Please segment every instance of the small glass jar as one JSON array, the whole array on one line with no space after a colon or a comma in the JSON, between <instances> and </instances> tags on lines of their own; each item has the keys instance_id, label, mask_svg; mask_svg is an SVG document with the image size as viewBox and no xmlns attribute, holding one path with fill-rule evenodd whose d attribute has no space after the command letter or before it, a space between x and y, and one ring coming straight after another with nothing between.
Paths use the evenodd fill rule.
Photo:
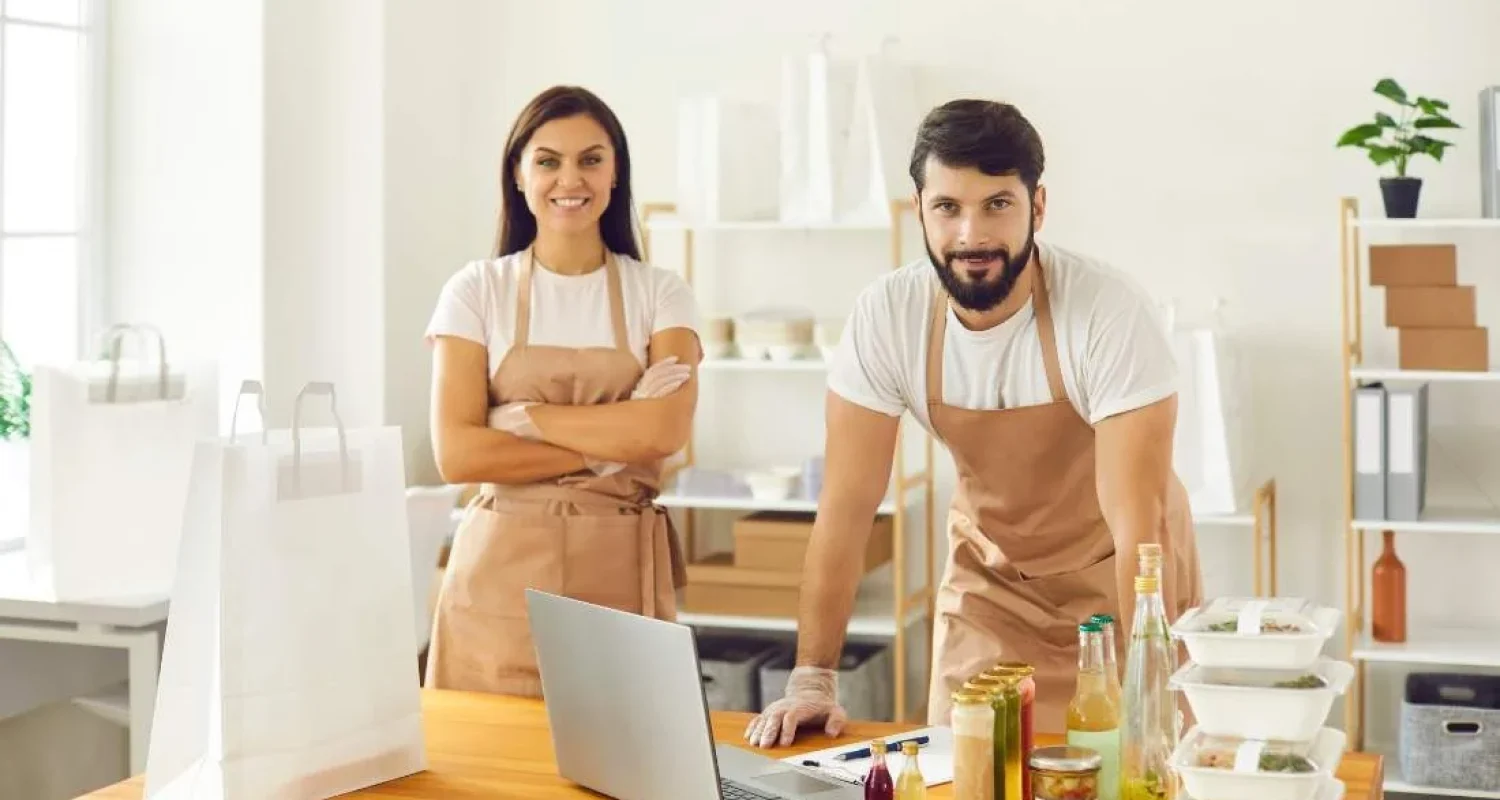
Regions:
<instances>
[{"instance_id":1,"label":"small glass jar","mask_svg":"<svg viewBox=\"0 0 1500 800\"><path fill-rule=\"evenodd\" d=\"M1092 749L1073 746L1053 746L1034 749L1029 760L1031 769L1032 793L1030 800L1099 800L1099 773L1102 766L1102 756Z\"/></svg>"}]
</instances>

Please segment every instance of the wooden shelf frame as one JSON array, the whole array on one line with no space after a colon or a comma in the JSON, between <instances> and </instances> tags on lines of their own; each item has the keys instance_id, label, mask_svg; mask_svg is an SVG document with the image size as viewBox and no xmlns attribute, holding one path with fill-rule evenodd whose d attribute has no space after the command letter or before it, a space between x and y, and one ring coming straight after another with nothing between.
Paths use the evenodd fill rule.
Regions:
<instances>
[{"instance_id":1,"label":"wooden shelf frame","mask_svg":"<svg viewBox=\"0 0 1500 800\"><path fill-rule=\"evenodd\" d=\"M917 465L908 465L906 433L907 421L902 419L898 433L892 477L893 520L893 617L896 622L892 646L894 669L894 718L901 722L918 722L917 715L925 712L925 696L912 703L908 697L908 650L911 646L908 622L920 609L929 648L933 637L937 568L935 554L934 442L930 434L922 430L921 456ZM683 276L690 287L695 285L695 233L699 228L687 221L666 226L653 225L653 216L676 214L676 203L656 202L641 205L641 225L644 260L652 261L652 228L669 229L683 237ZM907 548L913 516L909 509L911 493L918 490L923 493L925 586L909 587ZM891 270L903 267L902 217L916 210L910 201L898 200L889 202L889 228L873 225L853 229L875 233L884 231L889 234ZM695 559L694 509L685 508L684 545L689 561ZM672 466L667 476L695 463L694 437L690 437L682 460ZM703 230L735 230L738 236L753 230L781 230L776 225L738 229L709 224L701 226Z\"/></svg>"}]
</instances>

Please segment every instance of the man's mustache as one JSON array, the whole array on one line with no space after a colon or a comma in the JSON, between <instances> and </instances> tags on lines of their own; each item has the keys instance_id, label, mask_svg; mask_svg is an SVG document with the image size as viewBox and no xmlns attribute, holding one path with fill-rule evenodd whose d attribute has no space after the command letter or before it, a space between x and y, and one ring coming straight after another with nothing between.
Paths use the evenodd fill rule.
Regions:
<instances>
[{"instance_id":1,"label":"man's mustache","mask_svg":"<svg viewBox=\"0 0 1500 800\"><path fill-rule=\"evenodd\" d=\"M1009 254L1007 250L1006 249L948 251L945 255L945 259L950 268L955 261L968 259L991 260L999 259L1008 260Z\"/></svg>"}]
</instances>

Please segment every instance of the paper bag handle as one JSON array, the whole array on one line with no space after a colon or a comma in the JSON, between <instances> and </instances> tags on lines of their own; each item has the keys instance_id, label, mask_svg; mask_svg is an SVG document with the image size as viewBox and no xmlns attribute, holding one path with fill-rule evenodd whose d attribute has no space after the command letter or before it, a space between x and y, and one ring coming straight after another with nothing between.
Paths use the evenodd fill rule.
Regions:
<instances>
[{"instance_id":1,"label":"paper bag handle","mask_svg":"<svg viewBox=\"0 0 1500 800\"><path fill-rule=\"evenodd\" d=\"M125 333L140 335L148 332L156 338L159 364L159 399L167 400L169 383L169 369L166 355L164 338L158 329L145 324L121 324L112 325L106 332L108 353L106 357L111 361L111 373L106 395L107 402L115 403L119 373L119 363L121 352L121 341Z\"/></svg>"},{"instance_id":2,"label":"paper bag handle","mask_svg":"<svg viewBox=\"0 0 1500 800\"><path fill-rule=\"evenodd\" d=\"M303 399L310 394L325 394L329 397L330 409L336 425L339 442L341 474L341 487L347 492L349 485L348 475L349 469L349 462L345 427L337 411L335 387L332 382L309 382L297 395L293 410L292 435L294 448L293 457L294 480L300 494L301 488L301 413Z\"/></svg>"},{"instance_id":3,"label":"paper bag handle","mask_svg":"<svg viewBox=\"0 0 1500 800\"><path fill-rule=\"evenodd\" d=\"M257 411L262 421L261 441L263 445L268 442L267 419L263 386L260 381L252 380L243 380L236 396L230 422L229 439L232 443L236 436L237 423L241 399L247 395L255 395L257 402Z\"/></svg>"}]
</instances>

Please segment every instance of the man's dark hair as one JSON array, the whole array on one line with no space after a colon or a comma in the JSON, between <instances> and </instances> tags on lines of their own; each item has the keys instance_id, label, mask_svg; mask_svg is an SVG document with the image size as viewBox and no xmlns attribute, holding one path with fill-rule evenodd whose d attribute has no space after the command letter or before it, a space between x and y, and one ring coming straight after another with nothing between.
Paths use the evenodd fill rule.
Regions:
<instances>
[{"instance_id":1,"label":"man's dark hair","mask_svg":"<svg viewBox=\"0 0 1500 800\"><path fill-rule=\"evenodd\" d=\"M971 99L957 99L936 107L926 115L918 129L910 163L910 175L919 193L925 186L925 166L929 156L935 156L940 163L953 168L973 167L991 176L1016 174L1034 195L1044 169L1044 149L1037 131L1015 106L999 102Z\"/></svg>"}]
</instances>

